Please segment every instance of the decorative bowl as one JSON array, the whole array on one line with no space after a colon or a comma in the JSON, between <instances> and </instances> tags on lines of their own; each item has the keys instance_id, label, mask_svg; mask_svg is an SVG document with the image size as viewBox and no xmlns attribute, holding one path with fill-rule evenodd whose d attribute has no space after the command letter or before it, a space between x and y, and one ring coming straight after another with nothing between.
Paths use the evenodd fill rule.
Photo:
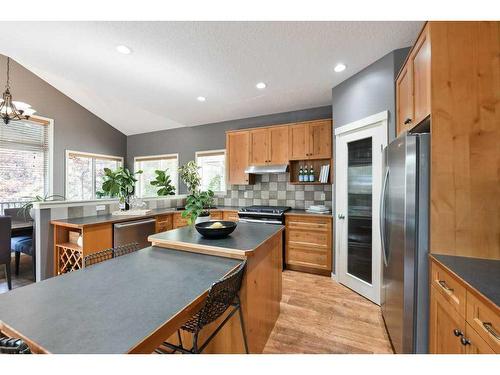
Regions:
<instances>
[{"instance_id":1,"label":"decorative bowl","mask_svg":"<svg viewBox=\"0 0 500 375\"><path fill-rule=\"evenodd\" d=\"M195 224L196 229L203 237L210 238L222 238L226 237L234 231L238 223L232 221L214 220L210 220L212 221L207 221ZM216 223L220 223L223 227L211 227Z\"/></svg>"}]
</instances>

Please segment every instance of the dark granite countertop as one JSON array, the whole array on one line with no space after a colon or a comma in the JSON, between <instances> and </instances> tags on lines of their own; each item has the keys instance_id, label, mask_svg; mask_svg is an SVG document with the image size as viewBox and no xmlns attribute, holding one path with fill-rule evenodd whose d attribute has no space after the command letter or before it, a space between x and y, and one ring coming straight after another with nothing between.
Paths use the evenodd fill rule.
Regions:
<instances>
[{"instance_id":1,"label":"dark granite countertop","mask_svg":"<svg viewBox=\"0 0 500 375\"><path fill-rule=\"evenodd\" d=\"M332 212L330 212L326 214L316 213L312 213L302 209L293 209L288 211L287 212L286 210L285 215L304 215L313 216L328 217L332 217Z\"/></svg>"},{"instance_id":2,"label":"dark granite countertop","mask_svg":"<svg viewBox=\"0 0 500 375\"><path fill-rule=\"evenodd\" d=\"M466 257L432 254L433 257L479 292L498 306L500 306L500 260L492 260Z\"/></svg>"},{"instance_id":3,"label":"dark granite countertop","mask_svg":"<svg viewBox=\"0 0 500 375\"><path fill-rule=\"evenodd\" d=\"M0 296L0 321L52 353L125 353L140 343L179 312L183 310L198 297L209 289L211 285L229 272L239 264L238 260L153 247L149 247L131 254L113 259L76 271L13 290Z\"/></svg>"},{"instance_id":4,"label":"dark granite countertop","mask_svg":"<svg viewBox=\"0 0 500 375\"><path fill-rule=\"evenodd\" d=\"M234 232L227 237L220 239L209 239L200 235L193 226L188 226L168 231L155 234L148 237L148 241L167 247L177 245L182 245L185 247L195 249L224 249L239 252L250 252L254 250L271 237L285 228L281 225L250 223L245 223L239 222Z\"/></svg>"}]
</instances>

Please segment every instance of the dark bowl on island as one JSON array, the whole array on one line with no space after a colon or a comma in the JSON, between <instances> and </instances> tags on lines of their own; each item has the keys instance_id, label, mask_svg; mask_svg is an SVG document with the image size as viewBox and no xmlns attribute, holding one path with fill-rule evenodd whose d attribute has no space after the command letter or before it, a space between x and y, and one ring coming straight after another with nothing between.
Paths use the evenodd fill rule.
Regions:
<instances>
[{"instance_id":1,"label":"dark bowl on island","mask_svg":"<svg viewBox=\"0 0 500 375\"><path fill-rule=\"evenodd\" d=\"M196 229L203 237L210 238L214 238L214 239L226 237L234 231L238 223L232 221L216 220L210 220L212 221L207 221L195 224ZM221 223L224 227L214 228L210 227L216 223Z\"/></svg>"}]
</instances>

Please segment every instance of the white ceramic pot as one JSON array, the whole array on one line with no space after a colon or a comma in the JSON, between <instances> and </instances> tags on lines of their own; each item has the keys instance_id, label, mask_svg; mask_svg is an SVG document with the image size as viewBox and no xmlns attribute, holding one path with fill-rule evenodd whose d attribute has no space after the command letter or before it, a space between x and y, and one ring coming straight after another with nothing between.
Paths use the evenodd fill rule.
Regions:
<instances>
[{"instance_id":1,"label":"white ceramic pot","mask_svg":"<svg viewBox=\"0 0 500 375\"><path fill-rule=\"evenodd\" d=\"M206 216L201 216L197 217L196 221L194 222L196 223L200 223L205 222L210 220L210 216L208 215Z\"/></svg>"}]
</instances>

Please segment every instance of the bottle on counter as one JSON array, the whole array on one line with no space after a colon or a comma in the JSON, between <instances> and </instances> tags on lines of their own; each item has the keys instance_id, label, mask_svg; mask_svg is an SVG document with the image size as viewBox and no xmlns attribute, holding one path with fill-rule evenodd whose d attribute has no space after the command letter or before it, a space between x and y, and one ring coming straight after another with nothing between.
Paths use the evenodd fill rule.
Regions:
<instances>
[{"instance_id":1,"label":"bottle on counter","mask_svg":"<svg viewBox=\"0 0 500 375\"><path fill-rule=\"evenodd\" d=\"M304 174L303 180L304 182L308 182L309 180L309 174L307 168L307 166L305 166L303 176Z\"/></svg>"},{"instance_id":2,"label":"bottle on counter","mask_svg":"<svg viewBox=\"0 0 500 375\"><path fill-rule=\"evenodd\" d=\"M299 182L303 182L304 180L304 174L302 166L300 166L299 173Z\"/></svg>"},{"instance_id":3,"label":"bottle on counter","mask_svg":"<svg viewBox=\"0 0 500 375\"><path fill-rule=\"evenodd\" d=\"M309 182L313 182L315 181L314 170L312 165L310 166L309 175Z\"/></svg>"}]
</instances>

